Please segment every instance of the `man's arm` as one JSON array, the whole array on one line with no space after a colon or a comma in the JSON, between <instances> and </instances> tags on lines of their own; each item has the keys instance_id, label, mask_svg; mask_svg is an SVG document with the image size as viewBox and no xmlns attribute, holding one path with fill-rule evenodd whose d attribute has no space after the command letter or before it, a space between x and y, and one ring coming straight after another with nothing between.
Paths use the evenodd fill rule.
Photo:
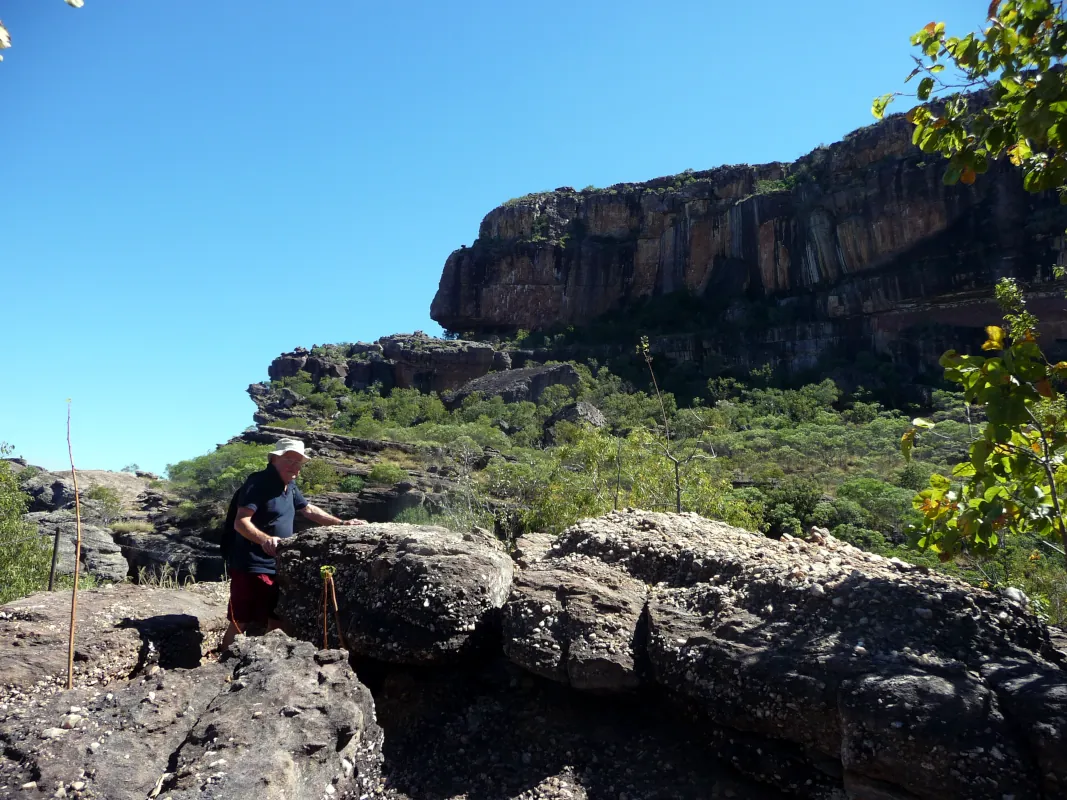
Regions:
<instances>
[{"instance_id":1,"label":"man's arm","mask_svg":"<svg viewBox=\"0 0 1067 800\"><path fill-rule=\"evenodd\" d=\"M252 515L256 512L253 508L239 507L234 525L235 530L243 537L262 548L265 554L273 558L276 554L276 548L279 541L277 537L272 537L257 528L252 522Z\"/></svg>"},{"instance_id":2,"label":"man's arm","mask_svg":"<svg viewBox=\"0 0 1067 800\"><path fill-rule=\"evenodd\" d=\"M361 525L365 523L361 520L355 519L343 520L326 512L314 505L308 504L304 508L300 509L300 513L307 519L320 525Z\"/></svg>"}]
</instances>

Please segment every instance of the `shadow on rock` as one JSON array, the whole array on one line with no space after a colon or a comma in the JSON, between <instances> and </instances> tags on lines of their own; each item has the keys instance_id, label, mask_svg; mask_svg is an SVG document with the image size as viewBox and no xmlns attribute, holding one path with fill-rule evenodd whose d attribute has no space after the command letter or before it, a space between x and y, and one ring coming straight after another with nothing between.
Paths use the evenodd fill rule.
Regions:
<instances>
[{"instance_id":1,"label":"shadow on rock","mask_svg":"<svg viewBox=\"0 0 1067 800\"><path fill-rule=\"evenodd\" d=\"M567 797L594 800L731 797L771 800L786 796L743 780L726 766L707 757L706 735L669 712L665 700L653 691L620 697L578 695L567 688L530 675L501 659L479 669L400 669L369 662L358 664L358 673L375 695L379 722L385 733L383 776L389 797L440 800L461 795L471 800L502 800L519 797Z\"/></svg>"},{"instance_id":2,"label":"shadow on rock","mask_svg":"<svg viewBox=\"0 0 1067 800\"><path fill-rule=\"evenodd\" d=\"M115 625L117 629L135 629L141 637L141 644L136 663L130 672L131 676L137 674L150 665L156 664L165 669L192 669L200 666L203 649L204 635L200 628L200 619L190 614L164 614L143 618L125 618Z\"/></svg>"}]
</instances>

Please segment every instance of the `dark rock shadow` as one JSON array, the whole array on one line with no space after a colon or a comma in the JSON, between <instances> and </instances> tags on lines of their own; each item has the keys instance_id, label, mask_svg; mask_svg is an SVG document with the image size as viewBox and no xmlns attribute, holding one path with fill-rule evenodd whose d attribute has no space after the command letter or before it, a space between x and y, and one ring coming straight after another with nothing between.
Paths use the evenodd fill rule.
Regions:
<instances>
[{"instance_id":1,"label":"dark rock shadow","mask_svg":"<svg viewBox=\"0 0 1067 800\"><path fill-rule=\"evenodd\" d=\"M141 638L141 645L136 663L130 672L130 678L152 664L156 664L165 669L192 669L200 666L205 635L200 628L200 621L196 616L188 614L162 614L141 619L125 618L117 624L116 628L137 630Z\"/></svg>"},{"instance_id":2,"label":"dark rock shadow","mask_svg":"<svg viewBox=\"0 0 1067 800\"><path fill-rule=\"evenodd\" d=\"M709 756L707 731L691 724L672 712L666 699L653 692L608 696L586 695L529 674L500 658L480 667L415 669L362 661L355 665L361 680L373 691L379 723L385 732L383 777L391 796L423 800L442 800L462 794L470 800L505 800L539 787L596 800L616 800L621 795L658 800L734 796L762 800L776 800L785 796L742 779L731 768Z\"/></svg>"}]
</instances>

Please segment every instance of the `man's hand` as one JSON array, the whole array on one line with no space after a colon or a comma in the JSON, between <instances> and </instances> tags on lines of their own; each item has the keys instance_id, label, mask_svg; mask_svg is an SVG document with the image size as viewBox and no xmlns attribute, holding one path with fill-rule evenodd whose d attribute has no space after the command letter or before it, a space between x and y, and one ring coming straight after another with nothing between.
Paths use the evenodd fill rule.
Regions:
<instances>
[{"instance_id":1,"label":"man's hand","mask_svg":"<svg viewBox=\"0 0 1067 800\"><path fill-rule=\"evenodd\" d=\"M280 543L280 538L268 536L259 544L266 555L272 558L276 556L278 544Z\"/></svg>"},{"instance_id":2,"label":"man's hand","mask_svg":"<svg viewBox=\"0 0 1067 800\"><path fill-rule=\"evenodd\" d=\"M367 524L362 520L353 518L353 519L346 520L342 521L341 525L351 526L362 525Z\"/></svg>"}]
</instances>

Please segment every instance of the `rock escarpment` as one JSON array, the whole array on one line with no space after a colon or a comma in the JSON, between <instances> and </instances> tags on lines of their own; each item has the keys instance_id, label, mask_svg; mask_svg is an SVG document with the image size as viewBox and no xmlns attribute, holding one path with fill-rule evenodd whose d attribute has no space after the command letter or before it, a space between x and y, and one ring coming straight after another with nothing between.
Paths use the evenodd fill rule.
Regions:
<instances>
[{"instance_id":1,"label":"rock escarpment","mask_svg":"<svg viewBox=\"0 0 1067 800\"><path fill-rule=\"evenodd\" d=\"M759 779L798 796L869 798L1060 798L1067 788L1067 759L1062 756L1067 729L1067 656L1055 648L1044 625L1016 602L921 569L873 555L817 532L809 542L786 538L779 542L692 515L619 512L570 527L548 550L536 542L523 549L522 567L505 593L509 570L486 538L415 526L320 530L284 545L281 573L286 584L284 612L310 636L321 635L320 563L335 564L344 629L352 651L397 663L435 663L468 653L469 636L488 636L498 626L507 658L524 669L573 688L596 692L663 692L701 724L709 750Z\"/></svg>"},{"instance_id":2,"label":"rock escarpment","mask_svg":"<svg viewBox=\"0 0 1067 800\"><path fill-rule=\"evenodd\" d=\"M376 383L386 390L396 387L440 392L456 388L493 370L508 370L511 365L509 355L484 342L436 339L418 331L413 334L400 334L384 337L371 344L363 343L328 345L311 349L298 348L275 359L267 370L270 380L278 380L296 375L300 371L307 372L316 383L325 378L337 378L354 391L365 389ZM297 399L284 393L272 393L266 384L253 384L248 391L258 408L255 417L256 423L267 424L274 419L284 418Z\"/></svg>"},{"instance_id":3,"label":"rock escarpment","mask_svg":"<svg viewBox=\"0 0 1067 800\"><path fill-rule=\"evenodd\" d=\"M483 219L477 241L448 257L430 313L445 329L486 333L586 324L605 313L684 290L704 299L706 316L722 321L677 320L677 331L695 334L675 355L699 362L709 358L760 363L761 358L800 368L838 347L894 353L907 346L929 356L964 340L997 316L991 287L1004 274L1041 284L1060 258L1067 215L1054 196L1027 196L1017 170L999 163L972 186L943 186L943 160L922 154L910 141L911 126L898 115L788 164L727 167L603 189L565 189L525 196L492 211ZM1056 290L1034 298L1038 314L1059 338L1067 337L1067 318Z\"/></svg>"}]
</instances>

